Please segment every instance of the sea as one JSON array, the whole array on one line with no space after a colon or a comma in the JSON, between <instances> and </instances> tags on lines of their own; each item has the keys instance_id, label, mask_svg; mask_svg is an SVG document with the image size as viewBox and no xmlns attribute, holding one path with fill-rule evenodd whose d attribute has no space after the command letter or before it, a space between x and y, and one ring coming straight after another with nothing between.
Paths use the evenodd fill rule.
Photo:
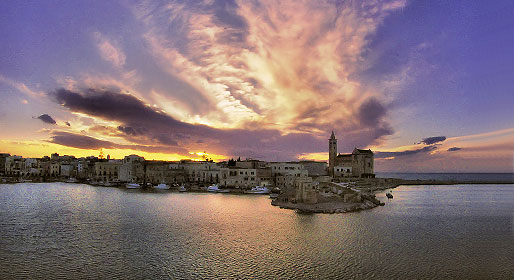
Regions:
<instances>
[{"instance_id":1,"label":"sea","mask_svg":"<svg viewBox=\"0 0 514 280\"><path fill-rule=\"evenodd\" d=\"M406 173L384 172L376 172L376 178L396 178L408 180L434 180L455 181L490 182L510 182L514 183L514 173Z\"/></svg>"},{"instance_id":2,"label":"sea","mask_svg":"<svg viewBox=\"0 0 514 280\"><path fill-rule=\"evenodd\" d=\"M340 214L304 214L272 206L266 195L246 195L132 190L63 183L21 183L0 185L0 279L514 279L514 185L470 185L402 186L377 194L386 205L363 211ZM384 194L391 190L394 199L387 199Z\"/></svg>"}]
</instances>

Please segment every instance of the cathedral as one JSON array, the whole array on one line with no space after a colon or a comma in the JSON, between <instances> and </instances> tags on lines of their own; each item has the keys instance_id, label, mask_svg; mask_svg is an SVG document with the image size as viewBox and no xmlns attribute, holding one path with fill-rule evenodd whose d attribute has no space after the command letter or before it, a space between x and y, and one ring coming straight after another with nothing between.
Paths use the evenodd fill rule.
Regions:
<instances>
[{"instance_id":1,"label":"cathedral","mask_svg":"<svg viewBox=\"0 0 514 280\"><path fill-rule=\"evenodd\" d=\"M335 178L340 177L348 177L371 178L375 178L374 169L374 153L369 149L367 150L355 148L351 154L337 154L337 140L333 131L329 140L329 172L330 176Z\"/></svg>"}]
</instances>

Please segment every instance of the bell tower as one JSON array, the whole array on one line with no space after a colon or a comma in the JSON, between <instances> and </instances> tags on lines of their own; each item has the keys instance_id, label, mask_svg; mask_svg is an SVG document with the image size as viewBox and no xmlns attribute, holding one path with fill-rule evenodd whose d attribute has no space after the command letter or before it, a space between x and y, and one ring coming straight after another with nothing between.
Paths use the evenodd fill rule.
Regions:
<instances>
[{"instance_id":1,"label":"bell tower","mask_svg":"<svg viewBox=\"0 0 514 280\"><path fill-rule=\"evenodd\" d=\"M337 150L337 140L333 131L329 140L329 174L332 178L334 175L334 168L336 164Z\"/></svg>"}]
</instances>

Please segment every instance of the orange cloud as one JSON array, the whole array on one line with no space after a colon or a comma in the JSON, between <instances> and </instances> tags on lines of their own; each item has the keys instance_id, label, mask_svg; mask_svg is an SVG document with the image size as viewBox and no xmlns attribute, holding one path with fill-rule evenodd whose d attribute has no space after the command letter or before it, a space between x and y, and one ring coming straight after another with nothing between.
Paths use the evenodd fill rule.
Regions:
<instances>
[{"instance_id":1,"label":"orange cloud","mask_svg":"<svg viewBox=\"0 0 514 280\"><path fill-rule=\"evenodd\" d=\"M373 96L379 103L382 96L380 89L366 88L350 76L361 69L362 56L366 49L369 38L390 12L405 6L405 1L391 1L384 3L364 3L353 1L340 4L329 1L261 1L257 2L239 1L236 6L226 11L232 17L230 22L220 18L209 8L201 9L179 4L170 4L161 9L150 6L139 5L135 10L135 14L148 28L145 38L151 47L153 54L161 63L161 67L170 74L187 82L201 93L213 104L214 110L196 116L197 122L221 128L242 127L249 123L254 126L262 126L287 132L307 131L318 134L335 127L342 130L364 129L357 116L359 107ZM177 27L182 33L170 38L168 31L169 24ZM384 123L385 119L379 119L373 124L384 132L389 131ZM169 20L162 23L162 17Z\"/></svg>"}]
</instances>

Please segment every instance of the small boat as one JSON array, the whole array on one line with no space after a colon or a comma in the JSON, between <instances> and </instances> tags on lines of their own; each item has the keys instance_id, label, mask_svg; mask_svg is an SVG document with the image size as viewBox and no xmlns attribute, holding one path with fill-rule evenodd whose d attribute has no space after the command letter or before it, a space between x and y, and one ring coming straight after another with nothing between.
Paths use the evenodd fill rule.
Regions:
<instances>
[{"instance_id":1,"label":"small boat","mask_svg":"<svg viewBox=\"0 0 514 280\"><path fill-rule=\"evenodd\" d=\"M279 194L275 193L271 193L270 196L271 200L272 199L278 198Z\"/></svg>"},{"instance_id":2,"label":"small boat","mask_svg":"<svg viewBox=\"0 0 514 280\"><path fill-rule=\"evenodd\" d=\"M256 186L251 189L244 192L244 193L249 194L269 194L271 191L266 187Z\"/></svg>"},{"instance_id":3,"label":"small boat","mask_svg":"<svg viewBox=\"0 0 514 280\"><path fill-rule=\"evenodd\" d=\"M127 183L126 186L127 189L137 189L142 187L137 183Z\"/></svg>"},{"instance_id":4,"label":"small boat","mask_svg":"<svg viewBox=\"0 0 514 280\"><path fill-rule=\"evenodd\" d=\"M71 177L65 182L70 183L77 183L78 181L76 178L72 177Z\"/></svg>"},{"instance_id":5,"label":"small boat","mask_svg":"<svg viewBox=\"0 0 514 280\"><path fill-rule=\"evenodd\" d=\"M219 189L219 188L217 184L216 184L209 186L207 189L208 192L221 193L227 193L231 191L227 189Z\"/></svg>"},{"instance_id":6,"label":"small boat","mask_svg":"<svg viewBox=\"0 0 514 280\"><path fill-rule=\"evenodd\" d=\"M388 192L390 193L386 193L386 197L390 199L394 198L393 197L392 193Z\"/></svg>"},{"instance_id":7,"label":"small boat","mask_svg":"<svg viewBox=\"0 0 514 280\"><path fill-rule=\"evenodd\" d=\"M170 188L170 186L164 183L161 183L157 185L152 188L164 190L169 190Z\"/></svg>"},{"instance_id":8,"label":"small boat","mask_svg":"<svg viewBox=\"0 0 514 280\"><path fill-rule=\"evenodd\" d=\"M187 192L187 190L185 186L183 185L181 185L178 189L179 192Z\"/></svg>"}]
</instances>

